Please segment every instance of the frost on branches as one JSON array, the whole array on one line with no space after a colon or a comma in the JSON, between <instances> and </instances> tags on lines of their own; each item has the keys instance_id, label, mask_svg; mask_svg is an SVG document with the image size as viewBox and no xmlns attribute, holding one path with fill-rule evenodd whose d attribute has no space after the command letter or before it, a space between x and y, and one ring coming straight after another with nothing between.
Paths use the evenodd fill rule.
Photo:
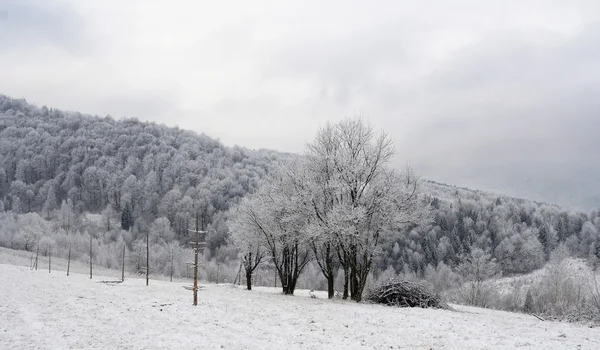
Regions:
<instances>
[{"instance_id":1,"label":"frost on branches","mask_svg":"<svg viewBox=\"0 0 600 350\"><path fill-rule=\"evenodd\" d=\"M419 225L429 220L429 206L420 195L420 179L409 167L398 173L388 166L394 152L393 143L386 133L376 134L372 128L357 118L322 127L313 143L308 145L306 153L301 159L282 166L267 178L264 186L239 204L235 210L231 225L234 241L243 242L248 245L248 249L242 249L242 256L260 245L269 253L278 271L285 293L292 294L298 276L311 257L315 259L328 283L328 294L330 298L334 296L333 283L336 269L340 267L345 270L344 298L350 297L356 301L360 301L374 257L379 253L381 245L387 243L407 225Z\"/></svg>"}]
</instances>

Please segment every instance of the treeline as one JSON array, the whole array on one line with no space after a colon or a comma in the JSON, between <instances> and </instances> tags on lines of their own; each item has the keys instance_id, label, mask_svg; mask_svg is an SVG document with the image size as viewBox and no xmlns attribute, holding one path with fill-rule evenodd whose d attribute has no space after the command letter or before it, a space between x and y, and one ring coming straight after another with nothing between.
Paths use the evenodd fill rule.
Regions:
<instances>
[{"instance_id":1,"label":"treeline","mask_svg":"<svg viewBox=\"0 0 600 350\"><path fill-rule=\"evenodd\" d=\"M157 219L167 219L175 235L171 238L186 243L186 230L195 211L199 211L202 226L209 230L209 248L215 249L224 243L227 237L226 212L231 204L255 189L272 164L284 158L284 154L264 150L254 151L237 147L226 147L216 140L205 135L152 123L143 123L133 119L117 121L109 116L102 118L35 106L19 100L0 95L0 211L19 213L39 212L45 218L52 218L63 203L69 203L76 215L88 212L118 217L127 211L124 227L134 232L134 241L140 233L146 232Z\"/></svg>"},{"instance_id":2,"label":"treeline","mask_svg":"<svg viewBox=\"0 0 600 350\"><path fill-rule=\"evenodd\" d=\"M109 116L103 118L30 105L25 101L0 95L0 212L6 212L0 219L0 244L13 249L32 250L42 237L51 235L58 246L66 242L61 235L86 238L86 233L99 243L98 252L105 251L107 266L116 262L123 241L132 252L150 231L164 256L168 256L168 245L186 246L189 239L187 230L196 212L200 215L201 226L208 231L208 248L214 258L223 260L236 258L232 248L227 247L229 208L249 193L255 192L274 164L283 163L296 156L265 150L254 151L238 147L227 147L206 135L131 119L115 120ZM524 273L542 266L559 243L564 243L572 255L596 262L600 257L600 214L596 211L584 214L555 206L428 182L422 188L430 197L433 218L431 222L399 233L393 241L379 247L385 251L375 262L372 271L376 275L391 267L398 273L411 272L422 275L426 270L443 265L455 268L477 247L499 263L504 274ZM38 227L35 232L25 230L25 224ZM71 214L75 220L71 225L67 219ZM38 224L37 217L47 224Z\"/></svg>"},{"instance_id":3,"label":"treeline","mask_svg":"<svg viewBox=\"0 0 600 350\"><path fill-rule=\"evenodd\" d=\"M386 247L386 252L378 262L379 271L391 266L398 272L411 272L423 275L428 268L436 268L440 263L455 268L475 249L480 249L489 254L500 266L504 275L526 273L541 267L548 261L552 252L563 242L572 256L587 259L595 265L600 258L600 213L596 211L585 213L563 209L558 206L502 196L428 182L425 186L424 192L429 193L433 214L433 221L428 225L417 227L399 236L393 244Z\"/></svg>"}]
</instances>

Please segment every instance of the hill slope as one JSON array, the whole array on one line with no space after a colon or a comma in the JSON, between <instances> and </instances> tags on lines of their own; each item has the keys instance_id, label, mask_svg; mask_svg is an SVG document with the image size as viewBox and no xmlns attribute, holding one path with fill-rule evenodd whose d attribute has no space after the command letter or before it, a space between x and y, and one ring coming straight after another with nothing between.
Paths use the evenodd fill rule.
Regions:
<instances>
[{"instance_id":1,"label":"hill slope","mask_svg":"<svg viewBox=\"0 0 600 350\"><path fill-rule=\"evenodd\" d=\"M107 266L118 262L123 240L132 252L137 250L149 231L161 261L152 262L163 272L171 250L167 244L177 241L185 245L189 240L187 230L198 207L200 226L207 229L210 250L214 252L225 244L228 234L226 222L230 205L256 188L271 167L295 156L266 150L253 151L237 147L228 147L205 135L130 119L119 121L50 109L0 95L0 246L31 251L40 241L40 236L49 236L44 245L59 244L58 254L63 255L71 242L81 256L86 254L88 240L96 241L100 261ZM429 266L434 268L441 263L454 267L475 248L483 249L499 262L505 273L524 273L541 267L558 244L565 243L575 256L593 260L600 258L600 221L598 212L584 213L564 210L556 206L426 181L423 189L432 202L434 217L432 224L408 230L383 246L384 253L377 263L376 273L392 266L396 271L409 270L422 274ZM131 228L128 232L119 230L123 224ZM9 210L19 218L1 213ZM178 270L186 269L183 260ZM235 259L234 251L229 258Z\"/></svg>"}]
</instances>

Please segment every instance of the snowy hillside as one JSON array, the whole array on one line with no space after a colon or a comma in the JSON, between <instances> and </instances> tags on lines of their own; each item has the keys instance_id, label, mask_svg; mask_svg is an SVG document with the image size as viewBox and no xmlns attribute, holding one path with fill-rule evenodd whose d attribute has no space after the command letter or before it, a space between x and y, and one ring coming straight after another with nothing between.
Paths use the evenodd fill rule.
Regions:
<instances>
[{"instance_id":1,"label":"snowy hillside","mask_svg":"<svg viewBox=\"0 0 600 350\"><path fill-rule=\"evenodd\" d=\"M370 349L414 348L419 349L512 349L517 348L546 349L600 349L600 330L579 325L538 321L532 316L457 306L458 312L421 309L399 309L380 306L310 298L304 293L291 297L279 295L277 290L265 288L249 292L230 285L204 285L199 295L199 306L191 306L191 292L183 288L186 283L172 283L152 280L147 288L142 279L128 279L122 284L106 284L101 281L115 279L98 277L91 280L81 273L68 276L56 270L50 274L45 270L32 271L26 267L1 264L0 303L0 349L110 348L147 349L151 348L246 349Z\"/></svg>"}]
</instances>

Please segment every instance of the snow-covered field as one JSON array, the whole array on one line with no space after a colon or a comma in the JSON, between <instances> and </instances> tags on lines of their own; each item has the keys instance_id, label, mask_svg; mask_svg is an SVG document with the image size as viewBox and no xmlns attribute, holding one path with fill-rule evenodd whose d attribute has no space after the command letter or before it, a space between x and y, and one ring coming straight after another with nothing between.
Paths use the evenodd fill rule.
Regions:
<instances>
[{"instance_id":1,"label":"snow-covered field","mask_svg":"<svg viewBox=\"0 0 600 350\"><path fill-rule=\"evenodd\" d=\"M600 349L600 329L572 324L542 322L531 316L475 308L457 307L458 312L421 309L401 309L342 301L309 298L307 291L300 291L297 296L282 296L276 289L263 287L250 292L230 285L203 285L197 307L192 306L192 293L182 287L189 284L152 280L147 288L143 279L128 279L122 284L101 283L106 278L96 277L91 281L85 274L73 274L67 277L63 271L31 271L28 267L0 264L0 349L60 349L75 348L116 349L190 349L389 349L404 348L427 349Z\"/></svg>"}]
</instances>

